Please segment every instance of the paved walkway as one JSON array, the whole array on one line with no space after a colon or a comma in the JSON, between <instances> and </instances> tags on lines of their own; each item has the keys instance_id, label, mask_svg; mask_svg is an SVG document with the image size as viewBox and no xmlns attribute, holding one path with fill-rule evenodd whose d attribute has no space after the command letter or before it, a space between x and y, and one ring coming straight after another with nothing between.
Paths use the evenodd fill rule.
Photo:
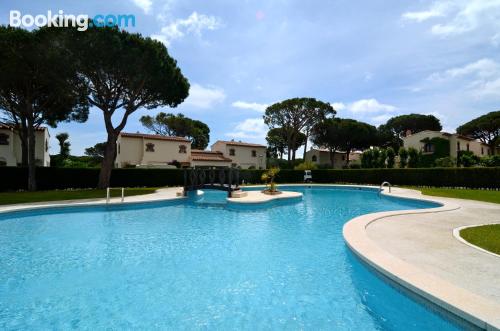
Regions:
<instances>
[{"instance_id":1,"label":"paved walkway","mask_svg":"<svg viewBox=\"0 0 500 331\"><path fill-rule=\"evenodd\" d=\"M70 205L75 206L102 204L106 204L106 198L100 199L84 199L60 201L40 202L20 204L0 206L0 212L4 212L16 210L31 209L50 207L66 206ZM177 198L176 193L182 189L178 187L170 187L166 188L158 189L155 193L125 197L124 203L143 202L165 200ZM121 198L111 198L109 203L116 204L121 204Z\"/></svg>"},{"instance_id":2,"label":"paved walkway","mask_svg":"<svg viewBox=\"0 0 500 331\"><path fill-rule=\"evenodd\" d=\"M500 205L496 204L457 199L431 197L435 200L456 204L460 206L458 210L426 214L394 216L380 219L370 223L366 229L369 238L376 242L380 247L396 257L440 278L500 304L500 258L483 252L458 241L453 235L453 228L469 225L492 223L500 223ZM399 189L394 189L392 193L411 197L422 197L421 192Z\"/></svg>"}]
</instances>

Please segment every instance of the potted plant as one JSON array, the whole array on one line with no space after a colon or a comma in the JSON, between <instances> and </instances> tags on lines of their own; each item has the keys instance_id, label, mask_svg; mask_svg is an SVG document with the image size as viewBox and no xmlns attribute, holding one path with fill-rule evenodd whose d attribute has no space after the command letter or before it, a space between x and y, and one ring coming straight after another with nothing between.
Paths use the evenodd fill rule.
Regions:
<instances>
[{"instance_id":1,"label":"potted plant","mask_svg":"<svg viewBox=\"0 0 500 331\"><path fill-rule=\"evenodd\" d=\"M262 193L270 195L276 195L281 193L281 192L277 190L274 180L277 174L279 173L280 169L276 167L273 167L263 173L261 179L265 182L266 186L266 188Z\"/></svg>"}]
</instances>

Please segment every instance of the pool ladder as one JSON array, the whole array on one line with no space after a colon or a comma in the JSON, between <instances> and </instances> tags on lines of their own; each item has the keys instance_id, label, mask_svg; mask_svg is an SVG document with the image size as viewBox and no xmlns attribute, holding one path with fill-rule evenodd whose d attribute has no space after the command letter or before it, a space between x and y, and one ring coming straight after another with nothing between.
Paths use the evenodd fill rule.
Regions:
<instances>
[{"instance_id":1,"label":"pool ladder","mask_svg":"<svg viewBox=\"0 0 500 331\"><path fill-rule=\"evenodd\" d=\"M391 187L392 187L390 183L386 181L384 181L380 186L379 193L379 197L381 193L384 186L388 186L389 188L389 193L391 193Z\"/></svg>"},{"instance_id":2,"label":"pool ladder","mask_svg":"<svg viewBox=\"0 0 500 331\"><path fill-rule=\"evenodd\" d=\"M106 204L109 204L110 202L110 189L113 189L109 187L108 187L106 191ZM123 204L124 200L124 189L122 186L121 191L121 201Z\"/></svg>"}]
</instances>

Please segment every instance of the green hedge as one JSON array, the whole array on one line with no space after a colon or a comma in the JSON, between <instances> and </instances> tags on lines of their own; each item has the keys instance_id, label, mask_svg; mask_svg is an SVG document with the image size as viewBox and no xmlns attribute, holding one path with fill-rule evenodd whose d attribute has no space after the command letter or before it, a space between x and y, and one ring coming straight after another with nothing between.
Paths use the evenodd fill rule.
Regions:
<instances>
[{"instance_id":1,"label":"green hedge","mask_svg":"<svg viewBox=\"0 0 500 331\"><path fill-rule=\"evenodd\" d=\"M384 181L388 181L393 185L404 185L448 187L487 188L500 189L500 167L490 168L431 168L409 169L362 169L312 170L313 183L338 183L371 184L378 185ZM98 180L99 169L91 168L37 168L37 185L39 190L63 189L72 188L96 188ZM113 169L110 186L117 187L154 187L183 185L183 170L177 169ZM26 189L27 185L27 169L16 167L0 167L0 191L8 191ZM276 179L277 183L302 183L304 171L294 170L281 170ZM244 180L247 184L260 184L263 170L240 170L240 181Z\"/></svg>"},{"instance_id":2,"label":"green hedge","mask_svg":"<svg viewBox=\"0 0 500 331\"><path fill-rule=\"evenodd\" d=\"M61 168L41 167L36 169L37 186L38 190L45 190L75 188L93 188L97 187L100 168ZM111 187L149 187L172 186L183 185L183 171L176 169L113 169L111 179ZM27 179L28 173L26 168L14 167L0 167L0 191L26 190L27 186Z\"/></svg>"},{"instance_id":3,"label":"green hedge","mask_svg":"<svg viewBox=\"0 0 500 331\"><path fill-rule=\"evenodd\" d=\"M312 170L313 181L319 183L340 183L373 184L377 185L385 181L387 181L394 185L430 186L439 187L455 187L478 188L500 188L500 167L494 168L429 168L407 169L359 169L337 170Z\"/></svg>"}]
</instances>

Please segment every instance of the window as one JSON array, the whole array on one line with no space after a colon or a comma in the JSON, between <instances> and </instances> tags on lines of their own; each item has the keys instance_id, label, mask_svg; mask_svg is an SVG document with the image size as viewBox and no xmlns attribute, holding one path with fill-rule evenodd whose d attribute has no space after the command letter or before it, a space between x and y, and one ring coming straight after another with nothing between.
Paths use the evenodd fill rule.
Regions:
<instances>
[{"instance_id":1,"label":"window","mask_svg":"<svg viewBox=\"0 0 500 331\"><path fill-rule=\"evenodd\" d=\"M312 157L312 162L317 162L317 157L318 156L314 155Z\"/></svg>"},{"instance_id":2,"label":"window","mask_svg":"<svg viewBox=\"0 0 500 331\"><path fill-rule=\"evenodd\" d=\"M155 148L154 150L155 145L152 143L147 143L146 146L146 152L155 152Z\"/></svg>"},{"instance_id":3,"label":"window","mask_svg":"<svg viewBox=\"0 0 500 331\"><path fill-rule=\"evenodd\" d=\"M49 144L47 138L45 141L45 152L48 152L49 148Z\"/></svg>"},{"instance_id":4,"label":"window","mask_svg":"<svg viewBox=\"0 0 500 331\"><path fill-rule=\"evenodd\" d=\"M229 155L231 156L235 156L235 148L234 150L233 148L229 150Z\"/></svg>"},{"instance_id":5,"label":"window","mask_svg":"<svg viewBox=\"0 0 500 331\"><path fill-rule=\"evenodd\" d=\"M460 143L458 140L457 145L457 151L460 151L461 145L460 147Z\"/></svg>"},{"instance_id":6,"label":"window","mask_svg":"<svg viewBox=\"0 0 500 331\"><path fill-rule=\"evenodd\" d=\"M257 157L257 152L254 150L253 149L251 153L252 157Z\"/></svg>"},{"instance_id":7,"label":"window","mask_svg":"<svg viewBox=\"0 0 500 331\"><path fill-rule=\"evenodd\" d=\"M120 144L118 144L118 153L119 155L121 151Z\"/></svg>"},{"instance_id":8,"label":"window","mask_svg":"<svg viewBox=\"0 0 500 331\"><path fill-rule=\"evenodd\" d=\"M0 158L0 166L7 166L7 162L5 158L1 157Z\"/></svg>"},{"instance_id":9,"label":"window","mask_svg":"<svg viewBox=\"0 0 500 331\"><path fill-rule=\"evenodd\" d=\"M426 143L424 146L424 152L427 153L433 153L435 151L435 147L434 145L430 143Z\"/></svg>"},{"instance_id":10,"label":"window","mask_svg":"<svg viewBox=\"0 0 500 331\"><path fill-rule=\"evenodd\" d=\"M187 153L187 149L185 145L180 145L179 148L179 153L184 154L186 154Z\"/></svg>"},{"instance_id":11,"label":"window","mask_svg":"<svg viewBox=\"0 0 500 331\"><path fill-rule=\"evenodd\" d=\"M345 155L342 155L342 161L345 161Z\"/></svg>"},{"instance_id":12,"label":"window","mask_svg":"<svg viewBox=\"0 0 500 331\"><path fill-rule=\"evenodd\" d=\"M468 152L470 149L469 143L467 143L466 148Z\"/></svg>"},{"instance_id":13,"label":"window","mask_svg":"<svg viewBox=\"0 0 500 331\"><path fill-rule=\"evenodd\" d=\"M484 149L485 148L481 147L481 155L484 155Z\"/></svg>"},{"instance_id":14,"label":"window","mask_svg":"<svg viewBox=\"0 0 500 331\"><path fill-rule=\"evenodd\" d=\"M0 134L0 145L9 145L9 135L1 133Z\"/></svg>"}]
</instances>

